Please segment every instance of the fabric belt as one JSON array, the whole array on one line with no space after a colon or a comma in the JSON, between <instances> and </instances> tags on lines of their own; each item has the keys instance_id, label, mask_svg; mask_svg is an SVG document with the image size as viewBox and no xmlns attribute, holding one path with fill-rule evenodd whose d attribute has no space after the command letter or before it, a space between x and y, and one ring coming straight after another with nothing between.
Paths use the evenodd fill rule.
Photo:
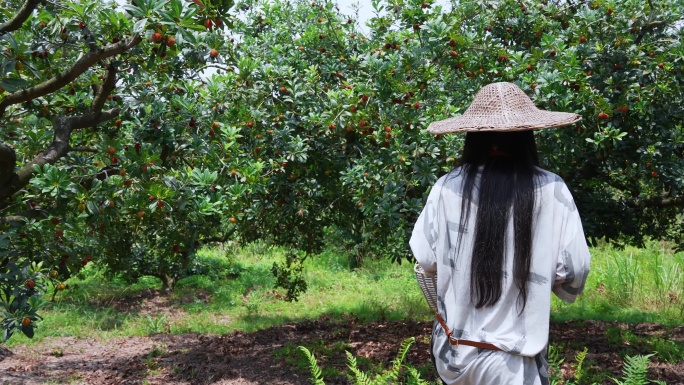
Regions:
<instances>
[{"instance_id":1,"label":"fabric belt","mask_svg":"<svg viewBox=\"0 0 684 385\"><path fill-rule=\"evenodd\" d=\"M498 347L492 344L483 342L471 341L472 340L459 339L452 337L452 330L449 329L441 316L437 311L435 313L436 318L441 325L445 332L451 345L457 346L460 345L464 345L474 347L480 349L486 349L499 351L503 350Z\"/></svg>"}]
</instances>

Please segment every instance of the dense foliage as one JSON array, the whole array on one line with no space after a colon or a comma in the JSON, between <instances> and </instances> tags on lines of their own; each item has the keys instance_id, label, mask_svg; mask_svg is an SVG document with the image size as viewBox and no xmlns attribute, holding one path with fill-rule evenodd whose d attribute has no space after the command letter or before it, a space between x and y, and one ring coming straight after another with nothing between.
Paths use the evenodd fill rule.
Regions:
<instances>
[{"instance_id":1,"label":"dense foliage","mask_svg":"<svg viewBox=\"0 0 684 385\"><path fill-rule=\"evenodd\" d=\"M140 1L120 9L105 2L9 1L0 26L1 61L0 142L0 286L7 336L15 329L31 334L42 292L63 289L62 282L92 260L132 280L144 274L160 277L169 290L181 276L192 272L194 251L203 244L238 237L246 241L262 238L297 249L272 270L292 300L305 284L298 275L302 260L320 248L326 235L358 256L387 254L397 261L410 255L406 242L426 194L436 178L456 166L463 136L432 137L424 132L429 122L463 112L480 86L493 81L515 81L544 109L579 112L584 118L576 127L539 131L538 138L544 167L562 176L569 184L582 213L588 237L638 244L647 236L683 241L684 132L681 125L684 70L682 42L682 2L604 1L475 1L452 5L448 11L430 1L372 2L377 14L365 26L338 11L333 3L266 1L242 1L228 14L229 2ZM38 11L13 24L23 4Z\"/></svg>"}]
</instances>

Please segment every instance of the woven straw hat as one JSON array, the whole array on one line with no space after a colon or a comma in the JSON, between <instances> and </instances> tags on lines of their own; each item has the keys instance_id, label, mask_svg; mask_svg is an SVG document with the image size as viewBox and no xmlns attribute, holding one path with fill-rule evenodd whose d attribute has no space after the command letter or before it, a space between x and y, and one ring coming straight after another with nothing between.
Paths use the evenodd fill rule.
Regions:
<instances>
[{"instance_id":1,"label":"woven straw hat","mask_svg":"<svg viewBox=\"0 0 684 385\"><path fill-rule=\"evenodd\" d=\"M537 108L526 94L516 84L504 82L488 84L480 89L468 109L460 116L431 123L428 128L428 132L432 134L442 134L462 132L501 131L519 131L532 130L570 125L581 120L580 116L573 113L544 111Z\"/></svg>"}]
</instances>

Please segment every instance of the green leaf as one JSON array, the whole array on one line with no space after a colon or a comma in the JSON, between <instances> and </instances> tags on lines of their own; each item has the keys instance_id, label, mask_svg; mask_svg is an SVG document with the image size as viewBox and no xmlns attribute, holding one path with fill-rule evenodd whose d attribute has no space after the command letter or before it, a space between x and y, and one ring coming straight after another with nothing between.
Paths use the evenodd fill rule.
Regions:
<instances>
[{"instance_id":1,"label":"green leaf","mask_svg":"<svg viewBox=\"0 0 684 385\"><path fill-rule=\"evenodd\" d=\"M22 79L16 78L2 78L0 81L0 86L7 91L12 93L26 88L30 85L28 82Z\"/></svg>"},{"instance_id":2,"label":"green leaf","mask_svg":"<svg viewBox=\"0 0 684 385\"><path fill-rule=\"evenodd\" d=\"M133 33L140 33L145 30L148 20L147 18L142 18L135 22L132 29Z\"/></svg>"}]
</instances>

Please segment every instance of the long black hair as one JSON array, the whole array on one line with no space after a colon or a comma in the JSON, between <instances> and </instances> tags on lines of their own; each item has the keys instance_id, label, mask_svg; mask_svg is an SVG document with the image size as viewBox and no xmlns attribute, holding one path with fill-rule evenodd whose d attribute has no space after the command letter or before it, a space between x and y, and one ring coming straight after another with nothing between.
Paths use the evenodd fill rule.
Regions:
<instances>
[{"instance_id":1,"label":"long black hair","mask_svg":"<svg viewBox=\"0 0 684 385\"><path fill-rule=\"evenodd\" d=\"M501 298L504 277L506 234L511 214L515 238L513 272L515 285L520 291L517 301L522 301L521 313L525 307L527 299L527 282L529 277L532 247L533 217L539 161L533 131L519 131L517 132L467 132L464 146L461 169L464 174L461 222L463 226L467 224L474 192L479 175L477 199L477 210L471 268L471 299L477 308L492 306Z\"/></svg>"}]
</instances>

